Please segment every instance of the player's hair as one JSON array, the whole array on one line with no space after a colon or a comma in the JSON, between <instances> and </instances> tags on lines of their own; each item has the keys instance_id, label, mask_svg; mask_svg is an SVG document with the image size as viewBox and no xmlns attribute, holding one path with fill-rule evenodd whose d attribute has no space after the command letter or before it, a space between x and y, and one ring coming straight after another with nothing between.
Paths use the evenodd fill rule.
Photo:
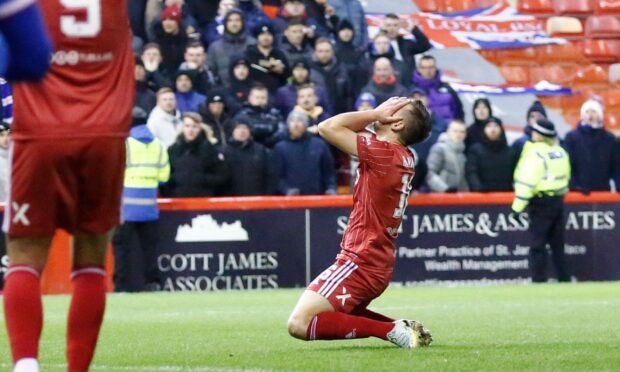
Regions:
<instances>
[{"instance_id":1,"label":"player's hair","mask_svg":"<svg viewBox=\"0 0 620 372\"><path fill-rule=\"evenodd\" d=\"M191 48L203 48L204 50L204 45L202 42L198 41L191 41L186 45L185 50L186 51Z\"/></svg>"},{"instance_id":2,"label":"player's hair","mask_svg":"<svg viewBox=\"0 0 620 372\"><path fill-rule=\"evenodd\" d=\"M307 89L312 89L316 95L316 91L315 86L313 83L304 83L297 87L296 91L299 92L302 90Z\"/></svg>"},{"instance_id":3,"label":"player's hair","mask_svg":"<svg viewBox=\"0 0 620 372\"><path fill-rule=\"evenodd\" d=\"M389 19L400 20L399 16L397 14L393 13L389 13L385 15L385 19Z\"/></svg>"},{"instance_id":4,"label":"player's hair","mask_svg":"<svg viewBox=\"0 0 620 372\"><path fill-rule=\"evenodd\" d=\"M161 54L161 48L159 44L155 42L150 42L146 44L145 44L142 49L142 53L143 53L147 50L152 49L157 49Z\"/></svg>"},{"instance_id":5,"label":"player's hair","mask_svg":"<svg viewBox=\"0 0 620 372\"><path fill-rule=\"evenodd\" d=\"M404 107L403 114L403 120L405 124L404 128L400 133L400 137L403 143L408 146L424 141L428 136L432 128L431 116L430 113L424 104L419 100L413 100L412 103Z\"/></svg>"},{"instance_id":6,"label":"player's hair","mask_svg":"<svg viewBox=\"0 0 620 372\"><path fill-rule=\"evenodd\" d=\"M182 119L188 118L195 122L199 124L203 122L202 116L198 113L194 112L186 112L182 115Z\"/></svg>"},{"instance_id":7,"label":"player's hair","mask_svg":"<svg viewBox=\"0 0 620 372\"><path fill-rule=\"evenodd\" d=\"M163 87L158 90L156 94L156 98L159 99L161 95L168 93L170 93L174 94L174 92L171 88L167 87Z\"/></svg>"},{"instance_id":8,"label":"player's hair","mask_svg":"<svg viewBox=\"0 0 620 372\"><path fill-rule=\"evenodd\" d=\"M328 38L324 37L320 37L315 41L314 48L315 46L315 50L317 46L322 43L326 43L330 45L332 48L333 50L333 45L332 41Z\"/></svg>"}]
</instances>

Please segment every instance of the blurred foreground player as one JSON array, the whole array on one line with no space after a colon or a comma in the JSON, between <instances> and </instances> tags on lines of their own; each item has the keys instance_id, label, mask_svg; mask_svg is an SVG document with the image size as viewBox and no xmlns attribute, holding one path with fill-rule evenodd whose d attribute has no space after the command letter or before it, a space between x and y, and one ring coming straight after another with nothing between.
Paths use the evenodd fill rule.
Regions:
<instances>
[{"instance_id":1,"label":"blurred foreground player","mask_svg":"<svg viewBox=\"0 0 620 372\"><path fill-rule=\"evenodd\" d=\"M72 234L72 274L73 294L68 316L67 355L69 371L86 371L92 359L105 308L106 285L104 265L110 230L119 223L120 205L125 157L125 143L131 118L131 107L134 100L133 61L126 1L79 1L47 0L42 3L42 11L56 51L48 75L39 83L19 83L14 86L15 109L14 114L10 189L3 227L8 236L7 248L10 264L6 274L4 293L4 313L16 371L38 371L38 345L42 327L40 276L45 266L52 237L58 227Z\"/></svg>"},{"instance_id":2,"label":"blurred foreground player","mask_svg":"<svg viewBox=\"0 0 620 372\"><path fill-rule=\"evenodd\" d=\"M430 332L416 321L402 319L396 320L369 310L367 306L387 288L392 275L395 258L394 244L411 188L410 183L415 173L414 158L407 146L423 141L431 130L430 114L421 102L403 98L393 97L373 110L340 114L319 124L319 133L327 141L350 155L358 156L360 164L354 194L354 206L335 263L316 278L302 295L288 321L288 331L294 337L309 341L377 337L391 342L402 348L411 348L430 345L432 338ZM376 134L366 133L365 128L373 122Z\"/></svg>"}]
</instances>

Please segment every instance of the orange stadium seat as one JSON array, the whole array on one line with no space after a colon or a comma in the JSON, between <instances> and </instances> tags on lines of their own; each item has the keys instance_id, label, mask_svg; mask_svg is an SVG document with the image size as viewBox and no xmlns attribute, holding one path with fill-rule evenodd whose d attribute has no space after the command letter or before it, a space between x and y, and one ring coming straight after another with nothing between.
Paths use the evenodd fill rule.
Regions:
<instances>
[{"instance_id":1,"label":"orange stadium seat","mask_svg":"<svg viewBox=\"0 0 620 372\"><path fill-rule=\"evenodd\" d=\"M617 136L620 135L620 110L611 110L613 111L609 111L605 112L605 128L613 133Z\"/></svg>"},{"instance_id":2,"label":"orange stadium seat","mask_svg":"<svg viewBox=\"0 0 620 372\"><path fill-rule=\"evenodd\" d=\"M592 61L602 63L612 63L620 61L620 40L602 39L591 39L584 41L583 50L585 56Z\"/></svg>"},{"instance_id":3,"label":"orange stadium seat","mask_svg":"<svg viewBox=\"0 0 620 372\"><path fill-rule=\"evenodd\" d=\"M526 14L535 14L550 15L554 13L553 5L552 0L517 0L517 8L519 12Z\"/></svg>"},{"instance_id":4,"label":"orange stadium seat","mask_svg":"<svg viewBox=\"0 0 620 372\"><path fill-rule=\"evenodd\" d=\"M547 64L547 63L556 62L567 63L565 62L584 63L586 60L581 49L577 48L571 43L567 43L565 44L549 44L537 48L539 56L540 63Z\"/></svg>"},{"instance_id":5,"label":"orange stadium seat","mask_svg":"<svg viewBox=\"0 0 620 372\"><path fill-rule=\"evenodd\" d=\"M580 120L580 112L579 108L576 109L572 108L571 109L567 111L563 111L563 116L567 124L574 128L575 127L576 127Z\"/></svg>"},{"instance_id":6,"label":"orange stadium seat","mask_svg":"<svg viewBox=\"0 0 620 372\"><path fill-rule=\"evenodd\" d=\"M475 3L476 7L487 7L492 6L496 4L501 2L501 0L476 0Z\"/></svg>"},{"instance_id":7,"label":"orange stadium seat","mask_svg":"<svg viewBox=\"0 0 620 372\"><path fill-rule=\"evenodd\" d=\"M532 85L532 75L531 77L532 70L531 66L525 65L504 64L498 68L505 79L507 84L512 85Z\"/></svg>"},{"instance_id":8,"label":"orange stadium seat","mask_svg":"<svg viewBox=\"0 0 620 372\"><path fill-rule=\"evenodd\" d=\"M551 64L543 65L534 68L532 77L535 82L546 80L555 84L566 85L571 82L579 69L579 65L575 63L568 63L564 64L555 63Z\"/></svg>"},{"instance_id":9,"label":"orange stadium seat","mask_svg":"<svg viewBox=\"0 0 620 372\"><path fill-rule=\"evenodd\" d=\"M439 7L439 2L442 0L415 0L415 3L420 10L424 12L438 12L440 8Z\"/></svg>"},{"instance_id":10,"label":"orange stadium seat","mask_svg":"<svg viewBox=\"0 0 620 372\"><path fill-rule=\"evenodd\" d=\"M599 93L599 94L603 100L604 105L606 110L620 110L620 89L610 89L612 90L603 91Z\"/></svg>"},{"instance_id":11,"label":"orange stadium seat","mask_svg":"<svg viewBox=\"0 0 620 372\"><path fill-rule=\"evenodd\" d=\"M514 62L520 64L530 64L532 65L537 63L537 47L526 47L528 48L501 49L496 51L496 58L498 63L502 64Z\"/></svg>"},{"instance_id":12,"label":"orange stadium seat","mask_svg":"<svg viewBox=\"0 0 620 372\"><path fill-rule=\"evenodd\" d=\"M601 0L599 1L595 1L595 14L614 15L620 15L620 1L614 0Z\"/></svg>"},{"instance_id":13,"label":"orange stadium seat","mask_svg":"<svg viewBox=\"0 0 620 372\"><path fill-rule=\"evenodd\" d=\"M553 0L553 6L555 14L562 15L587 16L594 13L594 0Z\"/></svg>"},{"instance_id":14,"label":"orange stadium seat","mask_svg":"<svg viewBox=\"0 0 620 372\"><path fill-rule=\"evenodd\" d=\"M445 12L455 12L472 9L476 7L476 0L440 0L440 5L439 3L440 11Z\"/></svg>"},{"instance_id":15,"label":"orange stadium seat","mask_svg":"<svg viewBox=\"0 0 620 372\"><path fill-rule=\"evenodd\" d=\"M613 16L607 15L601 16L589 16L586 21L585 28L585 36L592 38L616 38L620 37L620 19Z\"/></svg>"},{"instance_id":16,"label":"orange stadium seat","mask_svg":"<svg viewBox=\"0 0 620 372\"><path fill-rule=\"evenodd\" d=\"M497 64L498 60L497 51L494 49L482 49L477 52L484 58L491 63L496 64Z\"/></svg>"},{"instance_id":17,"label":"orange stadium seat","mask_svg":"<svg viewBox=\"0 0 620 372\"><path fill-rule=\"evenodd\" d=\"M605 89L609 87L608 74L606 70L600 66L595 65L592 65L579 69L571 83L571 87L578 89L582 89L586 88L593 89Z\"/></svg>"}]
</instances>

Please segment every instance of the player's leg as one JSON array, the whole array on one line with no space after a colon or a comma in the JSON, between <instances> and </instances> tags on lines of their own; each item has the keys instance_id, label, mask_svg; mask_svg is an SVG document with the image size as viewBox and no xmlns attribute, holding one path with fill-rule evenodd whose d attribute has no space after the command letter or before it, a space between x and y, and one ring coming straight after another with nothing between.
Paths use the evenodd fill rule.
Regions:
<instances>
[{"instance_id":1,"label":"player's leg","mask_svg":"<svg viewBox=\"0 0 620 372\"><path fill-rule=\"evenodd\" d=\"M37 360L39 343L43 322L43 311L41 299L40 278L46 262L52 237L29 238L25 237L8 238L7 249L10 264L5 276L5 284L3 293L4 315L12 353L15 371L38 371L38 366Z\"/></svg>"},{"instance_id":2,"label":"player's leg","mask_svg":"<svg viewBox=\"0 0 620 372\"><path fill-rule=\"evenodd\" d=\"M396 319L387 316L373 311L367 308L370 302L365 302L355 307L351 312L352 316L353 315L359 316L371 319L386 322L394 322Z\"/></svg>"},{"instance_id":3,"label":"player's leg","mask_svg":"<svg viewBox=\"0 0 620 372\"><path fill-rule=\"evenodd\" d=\"M110 234L96 234L76 233L73 239L73 270L71 274L73 289L71 304L69 310L67 334L67 351L68 371L87 371L93 356L105 309L106 291L106 277L105 264L106 250L110 241Z\"/></svg>"}]
</instances>

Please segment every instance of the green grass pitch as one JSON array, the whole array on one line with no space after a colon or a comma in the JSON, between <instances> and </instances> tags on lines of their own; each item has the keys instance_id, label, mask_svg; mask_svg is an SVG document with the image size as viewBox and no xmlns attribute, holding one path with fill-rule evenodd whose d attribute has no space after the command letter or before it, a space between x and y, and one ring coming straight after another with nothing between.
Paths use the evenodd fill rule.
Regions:
<instances>
[{"instance_id":1,"label":"green grass pitch","mask_svg":"<svg viewBox=\"0 0 620 372\"><path fill-rule=\"evenodd\" d=\"M415 350L399 349L386 342L376 339L304 342L289 337L286 331L286 320L302 289L253 292L199 293L115 294L109 296L106 316L93 365L92 371L244 371L404 371L447 370L500 371L517 370L546 371L567 371L620 370L620 282L483 287L389 289L370 308L398 317L410 317L421 320L434 334L435 342L430 348ZM68 296L47 296L44 301L45 321L40 357L43 371L64 371L66 312L69 300ZM0 370L10 370L10 359L6 332L3 325L0 329Z\"/></svg>"}]
</instances>

